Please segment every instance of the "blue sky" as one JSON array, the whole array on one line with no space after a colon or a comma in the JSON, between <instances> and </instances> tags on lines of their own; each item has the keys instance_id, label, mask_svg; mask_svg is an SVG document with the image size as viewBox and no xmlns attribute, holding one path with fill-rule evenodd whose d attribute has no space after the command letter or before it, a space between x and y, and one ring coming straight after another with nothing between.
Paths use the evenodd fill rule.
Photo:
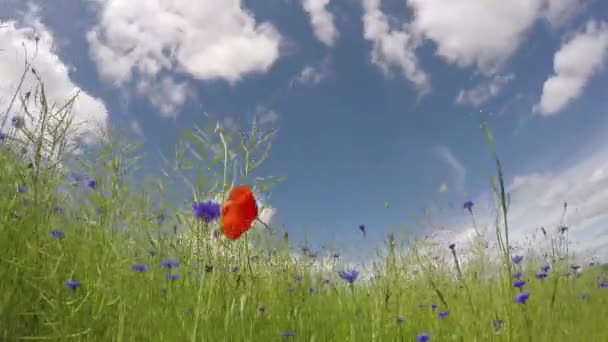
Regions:
<instances>
[{"instance_id":1,"label":"blue sky","mask_svg":"<svg viewBox=\"0 0 608 342\"><path fill-rule=\"evenodd\" d=\"M449 5L439 0L355 0L175 1L170 9L158 1L112 0L29 2L1 0L0 20L10 25L1 30L0 98L6 98L18 75L20 44L36 34L42 36L37 68L59 84L53 95L67 97L75 86L83 89L85 98L79 110L82 119L104 120L132 131L133 138L144 142L146 172L154 173L161 153L170 154L182 128L212 125L202 112L243 125L251 121L254 114L272 121L280 130L270 158L259 173L284 176L288 180L273 191L270 203L275 209L273 224L285 224L292 236L302 239L306 233L316 247L330 242L355 259L365 257L392 229L422 235L422 227L411 220L430 206L442 208L432 218L454 232L452 239L465 239L470 228L461 203L470 198L476 200L480 221L490 223L492 202L488 200L489 178L495 171L480 126L480 109L488 113L513 197L514 235L523 240L541 226L556 226L563 200L570 204L568 223L582 250L595 251L605 245L608 234L599 228L608 209L608 161L607 97L608 4L602 1L542 0L504 2L500 0L454 0ZM358 224L367 225L367 238L359 235ZM448 191L438 191L443 183Z\"/></svg>"}]
</instances>

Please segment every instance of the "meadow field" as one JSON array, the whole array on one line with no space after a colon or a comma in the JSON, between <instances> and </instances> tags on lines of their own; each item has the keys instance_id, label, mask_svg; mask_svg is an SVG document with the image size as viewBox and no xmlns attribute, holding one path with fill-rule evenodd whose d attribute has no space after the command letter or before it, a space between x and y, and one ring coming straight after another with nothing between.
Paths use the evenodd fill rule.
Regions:
<instances>
[{"instance_id":1,"label":"meadow field","mask_svg":"<svg viewBox=\"0 0 608 342\"><path fill-rule=\"evenodd\" d=\"M426 239L409 239L405 231L389 235L382 254L367 272L343 259L339 251L302 248L284 232L257 219L262 207L251 213L234 189L253 189L247 196L265 193L273 186L290 186L275 177L251 177L251 173L268 157L275 131L259 136L255 121L248 132L230 132L210 122L209 129L193 128L184 134L184 144L176 147L176 162L168 163L159 179L143 178L138 170L138 147L120 138L120 130L114 131L98 146L83 149L72 134L71 101L53 106L46 102L43 79L35 89L21 89L1 112L3 121L0 144L0 340L87 341L409 341L575 341L608 342L608 270L601 263L571 258L568 247L568 227L546 227L545 238L550 247L519 254L511 250L508 235L508 196L504 189L500 164L488 125L484 126L489 150L497 163L493 185L496 196L496 226L489 232L496 243L488 245L482 234L466 244L440 244ZM475 203L462 199L462 215L474 215ZM229 171L237 158L243 167L237 180ZM11 112L27 113L25 118L5 120ZM187 192L172 191L178 182ZM247 227L238 226L244 216Z\"/></svg>"}]
</instances>

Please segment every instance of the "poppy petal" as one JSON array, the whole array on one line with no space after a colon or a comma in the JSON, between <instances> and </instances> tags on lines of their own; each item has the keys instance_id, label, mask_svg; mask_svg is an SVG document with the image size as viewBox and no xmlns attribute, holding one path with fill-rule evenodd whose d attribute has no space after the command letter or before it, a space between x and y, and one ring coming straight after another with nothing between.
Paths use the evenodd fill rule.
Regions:
<instances>
[{"instance_id":1,"label":"poppy petal","mask_svg":"<svg viewBox=\"0 0 608 342\"><path fill-rule=\"evenodd\" d=\"M228 199L224 204L222 208L222 220L223 232L229 239L234 240L238 239L242 234L251 228L251 223L258 217L258 210L256 202L252 192L248 185L243 185L233 188Z\"/></svg>"}]
</instances>

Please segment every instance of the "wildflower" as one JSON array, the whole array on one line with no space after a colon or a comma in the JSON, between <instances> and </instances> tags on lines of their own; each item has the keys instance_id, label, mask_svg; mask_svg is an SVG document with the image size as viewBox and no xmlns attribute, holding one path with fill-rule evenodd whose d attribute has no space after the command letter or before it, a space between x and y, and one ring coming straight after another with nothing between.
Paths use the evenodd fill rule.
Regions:
<instances>
[{"instance_id":1,"label":"wildflower","mask_svg":"<svg viewBox=\"0 0 608 342\"><path fill-rule=\"evenodd\" d=\"M62 238L66 235L65 234L62 230L58 229L54 229L53 231L52 229L50 233L52 237L57 238Z\"/></svg>"},{"instance_id":2,"label":"wildflower","mask_svg":"<svg viewBox=\"0 0 608 342\"><path fill-rule=\"evenodd\" d=\"M432 304L431 307L433 309L437 309L438 308L438 304Z\"/></svg>"},{"instance_id":3,"label":"wildflower","mask_svg":"<svg viewBox=\"0 0 608 342\"><path fill-rule=\"evenodd\" d=\"M522 262L523 258L523 256L516 255L512 257L512 259L513 263L518 264L520 264Z\"/></svg>"},{"instance_id":4,"label":"wildflower","mask_svg":"<svg viewBox=\"0 0 608 342\"><path fill-rule=\"evenodd\" d=\"M305 246L301 248L303 254L308 254L309 252L309 248Z\"/></svg>"},{"instance_id":5,"label":"wildflower","mask_svg":"<svg viewBox=\"0 0 608 342\"><path fill-rule=\"evenodd\" d=\"M219 239L220 235L220 231L218 230L214 230L213 235L214 239L217 239L215 240Z\"/></svg>"},{"instance_id":6,"label":"wildflower","mask_svg":"<svg viewBox=\"0 0 608 342\"><path fill-rule=\"evenodd\" d=\"M179 279L180 275L178 274L165 274L165 278L168 280L174 281L178 279Z\"/></svg>"},{"instance_id":7,"label":"wildflower","mask_svg":"<svg viewBox=\"0 0 608 342\"><path fill-rule=\"evenodd\" d=\"M599 288L608 288L608 282L602 282L600 283L599 284Z\"/></svg>"},{"instance_id":8,"label":"wildflower","mask_svg":"<svg viewBox=\"0 0 608 342\"><path fill-rule=\"evenodd\" d=\"M453 251L455 251L455 244L453 243L449 245L449 249Z\"/></svg>"},{"instance_id":9,"label":"wildflower","mask_svg":"<svg viewBox=\"0 0 608 342\"><path fill-rule=\"evenodd\" d=\"M316 288L312 287L310 287L309 290L310 293L313 294L311 293L316 293Z\"/></svg>"},{"instance_id":10,"label":"wildflower","mask_svg":"<svg viewBox=\"0 0 608 342\"><path fill-rule=\"evenodd\" d=\"M86 184L90 189L95 189L97 185L97 181L93 179L89 179Z\"/></svg>"},{"instance_id":11,"label":"wildflower","mask_svg":"<svg viewBox=\"0 0 608 342\"><path fill-rule=\"evenodd\" d=\"M519 271L515 273L514 272L513 277L516 279L520 279L522 275L522 273L523 272Z\"/></svg>"},{"instance_id":12,"label":"wildflower","mask_svg":"<svg viewBox=\"0 0 608 342\"><path fill-rule=\"evenodd\" d=\"M7 135L5 133L1 132L0 133L0 142L2 142L6 139Z\"/></svg>"},{"instance_id":13,"label":"wildflower","mask_svg":"<svg viewBox=\"0 0 608 342\"><path fill-rule=\"evenodd\" d=\"M61 213L63 210L63 208L58 205L56 205L53 207L53 211L56 213Z\"/></svg>"},{"instance_id":14,"label":"wildflower","mask_svg":"<svg viewBox=\"0 0 608 342\"><path fill-rule=\"evenodd\" d=\"M430 335L427 333L419 333L416 338L417 342L426 342L430 341Z\"/></svg>"},{"instance_id":15,"label":"wildflower","mask_svg":"<svg viewBox=\"0 0 608 342\"><path fill-rule=\"evenodd\" d=\"M334 253L333 255L333 259L334 258L336 259L340 257L340 254L338 253Z\"/></svg>"},{"instance_id":16,"label":"wildflower","mask_svg":"<svg viewBox=\"0 0 608 342\"><path fill-rule=\"evenodd\" d=\"M513 285L516 288L522 288L524 285L525 287L526 281L522 280L518 280L514 282Z\"/></svg>"},{"instance_id":17,"label":"wildflower","mask_svg":"<svg viewBox=\"0 0 608 342\"><path fill-rule=\"evenodd\" d=\"M326 278L323 280L323 282L326 286L327 285L330 283L330 279Z\"/></svg>"},{"instance_id":18,"label":"wildflower","mask_svg":"<svg viewBox=\"0 0 608 342\"><path fill-rule=\"evenodd\" d=\"M542 266L541 265L541 270L545 273L547 273L550 269L551 266L547 264Z\"/></svg>"},{"instance_id":19,"label":"wildflower","mask_svg":"<svg viewBox=\"0 0 608 342\"><path fill-rule=\"evenodd\" d=\"M516 302L521 304L525 304L528 299L530 295L530 293L528 292L524 292L517 294L514 298Z\"/></svg>"},{"instance_id":20,"label":"wildflower","mask_svg":"<svg viewBox=\"0 0 608 342\"><path fill-rule=\"evenodd\" d=\"M400 324L404 323L405 319L404 316L401 315L397 317L397 322Z\"/></svg>"},{"instance_id":21,"label":"wildflower","mask_svg":"<svg viewBox=\"0 0 608 342\"><path fill-rule=\"evenodd\" d=\"M359 230L362 232L363 236L367 236L366 235L365 225L361 224L360 226L359 224Z\"/></svg>"},{"instance_id":22,"label":"wildflower","mask_svg":"<svg viewBox=\"0 0 608 342\"><path fill-rule=\"evenodd\" d=\"M168 258L170 259L162 260L161 263L160 263L163 268L167 268L169 269L178 267L180 265L180 261L178 259L174 258Z\"/></svg>"},{"instance_id":23,"label":"wildflower","mask_svg":"<svg viewBox=\"0 0 608 342\"><path fill-rule=\"evenodd\" d=\"M339 273L339 276L344 280L352 284L357 278L359 273L355 270L351 270L349 271L343 271Z\"/></svg>"},{"instance_id":24,"label":"wildflower","mask_svg":"<svg viewBox=\"0 0 608 342\"><path fill-rule=\"evenodd\" d=\"M565 226L561 226L560 228L559 226L559 232L562 234L566 233L568 229L569 228Z\"/></svg>"},{"instance_id":25,"label":"wildflower","mask_svg":"<svg viewBox=\"0 0 608 342\"><path fill-rule=\"evenodd\" d=\"M444 318L448 316L450 312L451 311L448 310L440 312L437 314L437 317L441 319L442 318Z\"/></svg>"},{"instance_id":26,"label":"wildflower","mask_svg":"<svg viewBox=\"0 0 608 342\"><path fill-rule=\"evenodd\" d=\"M259 306L257 310L259 313L264 313L266 311L266 307L264 306Z\"/></svg>"},{"instance_id":27,"label":"wildflower","mask_svg":"<svg viewBox=\"0 0 608 342\"><path fill-rule=\"evenodd\" d=\"M497 319L492 322L493 327L497 330L500 329L505 322L503 319Z\"/></svg>"},{"instance_id":28,"label":"wildflower","mask_svg":"<svg viewBox=\"0 0 608 342\"><path fill-rule=\"evenodd\" d=\"M474 205L474 203L470 200L466 201L463 205L463 207L466 211L467 210L472 213L472 209Z\"/></svg>"},{"instance_id":29,"label":"wildflower","mask_svg":"<svg viewBox=\"0 0 608 342\"><path fill-rule=\"evenodd\" d=\"M258 209L255 198L248 184L233 188L227 201L223 204L222 211L222 228L223 232L229 239L234 240L238 239L240 236L251 228L251 223L258 217Z\"/></svg>"},{"instance_id":30,"label":"wildflower","mask_svg":"<svg viewBox=\"0 0 608 342\"><path fill-rule=\"evenodd\" d=\"M69 280L71 281L66 281L66 283L65 283L68 288L72 290L75 290L81 286L81 283L79 281L75 280Z\"/></svg>"},{"instance_id":31,"label":"wildflower","mask_svg":"<svg viewBox=\"0 0 608 342\"><path fill-rule=\"evenodd\" d=\"M156 251L155 249L151 248L149 249L148 250L148 254L151 256L155 256L157 252Z\"/></svg>"},{"instance_id":32,"label":"wildflower","mask_svg":"<svg viewBox=\"0 0 608 342\"><path fill-rule=\"evenodd\" d=\"M290 337L294 336L294 333L291 331L284 331L286 332L281 332L281 336L284 337Z\"/></svg>"},{"instance_id":33,"label":"wildflower","mask_svg":"<svg viewBox=\"0 0 608 342\"><path fill-rule=\"evenodd\" d=\"M217 219L220 215L220 205L211 201L205 202L194 202L192 205L192 212L193 216L206 222L211 222Z\"/></svg>"},{"instance_id":34,"label":"wildflower","mask_svg":"<svg viewBox=\"0 0 608 342\"><path fill-rule=\"evenodd\" d=\"M25 124L25 119L21 116L14 116L11 120L12 125L17 129L21 129L24 128Z\"/></svg>"},{"instance_id":35,"label":"wildflower","mask_svg":"<svg viewBox=\"0 0 608 342\"><path fill-rule=\"evenodd\" d=\"M537 273L536 276L537 279L542 279L540 280L547 278L548 274L543 272L541 273Z\"/></svg>"},{"instance_id":36,"label":"wildflower","mask_svg":"<svg viewBox=\"0 0 608 342\"><path fill-rule=\"evenodd\" d=\"M23 193L27 192L28 188L27 190L27 187L20 185L19 185L17 189L18 193Z\"/></svg>"},{"instance_id":37,"label":"wildflower","mask_svg":"<svg viewBox=\"0 0 608 342\"><path fill-rule=\"evenodd\" d=\"M302 280L302 276L301 275L297 275L293 278L297 281L301 281Z\"/></svg>"},{"instance_id":38,"label":"wildflower","mask_svg":"<svg viewBox=\"0 0 608 342\"><path fill-rule=\"evenodd\" d=\"M575 272L579 270L581 267L580 265L574 264L572 266L571 264L571 269Z\"/></svg>"},{"instance_id":39,"label":"wildflower","mask_svg":"<svg viewBox=\"0 0 608 342\"><path fill-rule=\"evenodd\" d=\"M147 272L148 270L148 266L144 264L135 264L131 267L133 271L138 272Z\"/></svg>"}]
</instances>

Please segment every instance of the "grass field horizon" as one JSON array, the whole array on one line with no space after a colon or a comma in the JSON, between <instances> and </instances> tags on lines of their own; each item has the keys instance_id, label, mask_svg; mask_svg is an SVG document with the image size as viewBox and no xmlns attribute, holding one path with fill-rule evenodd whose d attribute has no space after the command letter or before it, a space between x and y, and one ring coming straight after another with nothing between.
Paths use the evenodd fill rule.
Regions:
<instances>
[{"instance_id":1,"label":"grass field horizon","mask_svg":"<svg viewBox=\"0 0 608 342\"><path fill-rule=\"evenodd\" d=\"M608 312L608 269L602 264L573 258L568 241L568 226L542 228L547 244L525 253L513 252L508 233L509 197L504 187L502 170L489 126L482 126L497 172L492 183L497 215L494 230L481 232L468 242L439 244L431 239L415 239L399 233L387 236L382 256L374 262L371 279L364 278L362 267L343 260L338 251L301 249L286 233L257 219L251 229L233 241L222 232L223 215L207 216L209 207L197 211L196 205L223 205L235 186L249 183L255 196L265 194L274 186L289 186L289 182L277 177L251 177L251 173L270 157L274 130L260 136L255 121L248 132L230 132L221 126L187 131L164 178L140 180L133 177L138 161L138 147L120 138L120 132L111 132L94 150L78 146L77 128L71 119L71 106L77 96L55 107L46 102L43 80L37 78L36 89L19 89L4 112L0 144L0 227L2 236L0 266L2 301L0 305L0 340L117 341L400 341L608 341L604 318ZM190 189L180 201L172 201L171 181ZM476 203L463 199L463 213L474 218ZM8 114L18 109L28 115L7 121ZM238 178L230 174L238 160L241 171ZM33 74L28 64L23 77ZM497 243L488 244L488 233ZM264 210L258 201L258 215Z\"/></svg>"}]
</instances>

